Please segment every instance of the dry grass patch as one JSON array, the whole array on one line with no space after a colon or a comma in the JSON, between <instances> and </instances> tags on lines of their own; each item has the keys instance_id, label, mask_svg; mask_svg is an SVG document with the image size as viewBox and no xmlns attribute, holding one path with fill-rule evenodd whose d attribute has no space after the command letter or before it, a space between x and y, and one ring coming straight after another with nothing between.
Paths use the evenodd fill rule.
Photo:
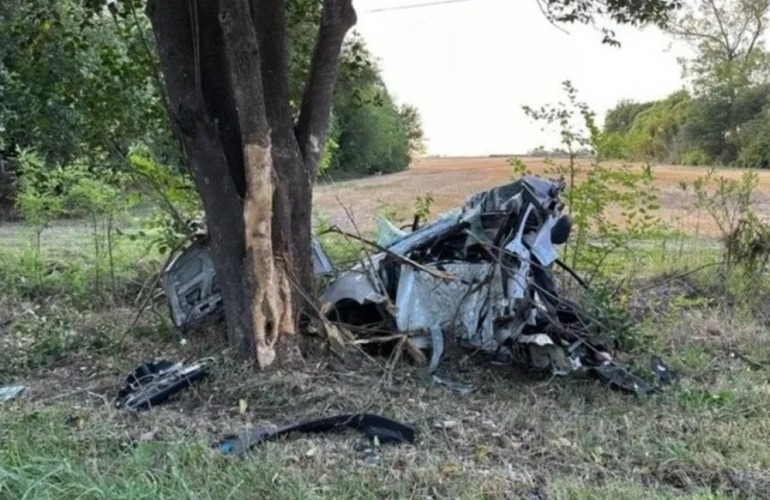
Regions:
<instances>
[{"instance_id":1,"label":"dry grass patch","mask_svg":"<svg viewBox=\"0 0 770 500\"><path fill-rule=\"evenodd\" d=\"M398 173L318 186L314 194L315 207L335 224L349 228L349 220L342 205L352 208L355 221L363 231L375 228L377 209L384 203L405 209L404 220L409 222L415 199L428 191L434 196L433 211L434 215L459 205L471 194L511 181L513 177L513 170L504 158L427 158L417 160L408 171ZM692 210L694 199L692 184L697 178L706 176L707 168L664 165L653 165L654 186L659 189L661 205L660 217L673 229L688 234L713 237L720 235L713 221L705 212ZM756 209L759 215L770 216L770 172L757 170L758 178ZM544 174L549 167L539 158L523 158L524 164L535 174ZM738 179L744 174L744 169L726 168L719 171L720 175L730 179ZM590 164L585 160L577 162L580 167L585 168ZM681 189L680 182L690 186L688 192ZM610 214L610 218L621 220L619 214Z\"/></svg>"}]
</instances>

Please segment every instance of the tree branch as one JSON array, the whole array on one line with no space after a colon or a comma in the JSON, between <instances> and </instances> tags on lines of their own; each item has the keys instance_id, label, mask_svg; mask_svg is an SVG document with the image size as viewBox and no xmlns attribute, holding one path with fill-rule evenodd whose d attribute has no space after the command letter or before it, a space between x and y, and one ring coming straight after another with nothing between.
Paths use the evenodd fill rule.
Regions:
<instances>
[{"instance_id":1,"label":"tree branch","mask_svg":"<svg viewBox=\"0 0 770 500\"><path fill-rule=\"evenodd\" d=\"M746 53L747 59L753 50L756 43L761 36L764 30L764 16L770 4L766 3L763 3L763 8L760 12L759 8L755 13L754 12L756 23L757 21L756 28L752 35L752 38Z\"/></svg>"},{"instance_id":2,"label":"tree branch","mask_svg":"<svg viewBox=\"0 0 770 500\"><path fill-rule=\"evenodd\" d=\"M544 17L552 26L566 34L570 34L567 30L561 26L557 24L553 17L548 10L548 7L544 3L545 0L535 0L539 8L541 13Z\"/></svg>"},{"instance_id":3,"label":"tree branch","mask_svg":"<svg viewBox=\"0 0 770 500\"><path fill-rule=\"evenodd\" d=\"M721 39L711 34L698 32L675 23L669 23L666 30L673 35L683 38L697 38L709 40L722 46L723 42Z\"/></svg>"},{"instance_id":4,"label":"tree branch","mask_svg":"<svg viewBox=\"0 0 770 500\"><path fill-rule=\"evenodd\" d=\"M328 130L334 89L343 41L347 32L355 23L357 19L351 0L324 0L323 10L320 27L311 64L310 75L304 91L296 133L300 150L306 166L311 176L315 176Z\"/></svg>"},{"instance_id":5,"label":"tree branch","mask_svg":"<svg viewBox=\"0 0 770 500\"><path fill-rule=\"evenodd\" d=\"M747 16L743 24L738 31L733 42L732 51L737 52L743 41L746 32L751 22L751 18ZM747 53L751 51L747 51Z\"/></svg>"},{"instance_id":6,"label":"tree branch","mask_svg":"<svg viewBox=\"0 0 770 500\"><path fill-rule=\"evenodd\" d=\"M720 32L723 38L723 42L721 42L725 48L727 52L728 60L734 59L734 53L731 46L728 35L724 26L720 11L713 0L707 0L707 2L711 7L718 24Z\"/></svg>"},{"instance_id":7,"label":"tree branch","mask_svg":"<svg viewBox=\"0 0 770 500\"><path fill-rule=\"evenodd\" d=\"M292 124L289 100L287 60L287 47L286 4L285 0L250 0L251 16L255 27L260 50L262 81L265 94L265 107L268 121L272 127L274 147L277 141L285 140L285 134L277 133L277 129L290 128Z\"/></svg>"}]
</instances>

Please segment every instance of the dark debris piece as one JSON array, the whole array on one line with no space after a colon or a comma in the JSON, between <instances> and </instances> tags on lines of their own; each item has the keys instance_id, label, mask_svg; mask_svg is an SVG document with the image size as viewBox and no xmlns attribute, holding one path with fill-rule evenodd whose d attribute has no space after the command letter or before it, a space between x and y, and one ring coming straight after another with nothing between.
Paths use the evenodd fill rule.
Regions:
<instances>
[{"instance_id":1,"label":"dark debris piece","mask_svg":"<svg viewBox=\"0 0 770 500\"><path fill-rule=\"evenodd\" d=\"M165 360L143 363L128 375L123 387L118 391L116 405L130 412L146 411L169 400L173 395L208 376L210 360L206 359L186 365Z\"/></svg>"},{"instance_id":2,"label":"dark debris piece","mask_svg":"<svg viewBox=\"0 0 770 500\"><path fill-rule=\"evenodd\" d=\"M293 432L316 433L335 431L344 428L350 428L360 431L372 440L376 438L381 443L414 443L416 439L416 432L414 428L382 416L367 414L347 414L301 422L296 422L284 425L274 429L257 428L244 437L232 435L227 436L212 446L225 455L244 456L248 450L257 445L284 436Z\"/></svg>"},{"instance_id":3,"label":"dark debris piece","mask_svg":"<svg viewBox=\"0 0 770 500\"><path fill-rule=\"evenodd\" d=\"M613 363L609 363L604 365L595 367L591 369L592 373L596 375L600 381L613 389L620 390L642 396L654 391L655 389L647 382L643 379L633 374L624 368Z\"/></svg>"},{"instance_id":4,"label":"dark debris piece","mask_svg":"<svg viewBox=\"0 0 770 500\"><path fill-rule=\"evenodd\" d=\"M659 356L652 356L650 360L650 368L656 377L659 384L666 385L680 378L679 373L671 370Z\"/></svg>"},{"instance_id":5,"label":"dark debris piece","mask_svg":"<svg viewBox=\"0 0 770 500\"><path fill-rule=\"evenodd\" d=\"M652 355L649 367L656 380L651 383L636 375L627 369L613 362L598 366L591 369L592 373L602 382L612 388L640 396L660 391L663 385L667 385L679 379L680 375L668 367L659 356Z\"/></svg>"}]
</instances>

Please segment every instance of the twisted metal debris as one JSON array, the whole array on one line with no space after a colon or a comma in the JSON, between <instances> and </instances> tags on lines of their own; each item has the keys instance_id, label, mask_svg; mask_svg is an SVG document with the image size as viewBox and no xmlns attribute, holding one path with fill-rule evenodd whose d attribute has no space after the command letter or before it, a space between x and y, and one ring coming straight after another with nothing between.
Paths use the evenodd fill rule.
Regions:
<instances>
[{"instance_id":1,"label":"twisted metal debris","mask_svg":"<svg viewBox=\"0 0 770 500\"><path fill-rule=\"evenodd\" d=\"M380 245L374 244L378 251L337 276L320 298L326 320L350 326L366 335L368 324L407 335L412 346L431 350L430 372L438 368L446 343L454 341L465 347L502 355L558 375L589 370L607 383L637 393L649 392L650 386L615 363L611 351L614 335L584 316L574 302L560 294L554 279L554 264L560 264L556 247L568 242L573 220L563 212L564 179L548 180L535 176L524 176L518 180L471 196L462 206L411 232L403 232L391 224L381 224ZM188 329L201 325L208 316L221 315L222 305L211 260L205 244L196 244L178 255L164 271L162 282L177 327ZM313 239L313 259L317 274L329 274L333 267L318 241Z\"/></svg>"}]
</instances>

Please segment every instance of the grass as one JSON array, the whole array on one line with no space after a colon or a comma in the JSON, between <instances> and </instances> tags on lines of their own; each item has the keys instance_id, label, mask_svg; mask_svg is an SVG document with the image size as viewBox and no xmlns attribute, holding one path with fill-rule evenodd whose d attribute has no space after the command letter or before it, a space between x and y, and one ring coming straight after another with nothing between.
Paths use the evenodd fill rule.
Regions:
<instances>
[{"instance_id":1,"label":"grass","mask_svg":"<svg viewBox=\"0 0 770 500\"><path fill-rule=\"evenodd\" d=\"M181 343L160 297L138 318L136 310L164 257L146 250L146 240L120 240L116 253L117 293L96 296L88 227L69 222L43 233L44 280L37 282L30 258L28 230L20 226L0 226L0 385L20 382L29 388L24 396L0 407L0 498L217 498L625 498L770 498L770 458L766 437L770 431L770 325L766 313L770 298L766 284L750 289L739 273L721 277L713 266L685 276L680 272L719 261L721 249L706 233L691 235L685 224L673 232L654 234L613 255L605 262L619 307L629 313L638 333L621 354L621 361L643 371L651 354L659 354L683 376L661 393L639 398L611 391L594 380L577 376L555 379L517 367L489 365L467 352L449 352L445 362L453 378L475 385L477 391L462 396L432 382L420 368L402 360L394 370L384 358L352 355L342 360L311 342L303 342L304 364L261 373L232 359L221 327L213 327ZM313 436L301 435L260 446L243 460L222 457L209 446L224 435L262 425L357 411L382 414L417 427L418 444L380 447L378 464L367 463L368 444L353 432ZM214 375L167 404L137 416L124 415L109 403L126 374L143 361L160 357L177 360L215 356ZM340 193L364 183L381 184L394 195L380 210L402 211L411 206L391 176L342 183ZM321 238L338 264L355 257L358 247L335 233ZM424 179L468 173L455 159L439 176L423 165L410 175ZM479 169L495 173L500 165L482 163ZM361 222L362 231L369 237L374 229ZM371 202L389 197L368 193ZM454 193L454 204L465 194ZM367 211L365 201L356 213Z\"/></svg>"},{"instance_id":2,"label":"grass","mask_svg":"<svg viewBox=\"0 0 770 500\"><path fill-rule=\"evenodd\" d=\"M763 436L770 430L768 368L754 369L728 352L739 345L757 359L770 359L769 335L755 325L723 311L696 309L658 317L659 324L648 326L666 331L655 343L683 374L682 382L655 396L639 399L610 391L589 380L574 378L550 380L507 367L489 367L471 359L453 374L479 388L465 397L429 383L417 368L403 366L389 375L382 363L367 361L363 367L344 366L325 356L310 356L307 365L297 370L258 374L228 361L217 345L199 338L182 348L177 344L161 347L158 353L168 356L197 355L217 349L219 363L214 378L183 394L179 400L137 417L128 417L107 406L103 389L51 401L60 392L118 381L121 370L102 359L87 365L87 374L71 373L65 387L53 385L51 380L31 381L31 395L0 411L0 427L4 444L0 459L0 495L5 498L274 498L515 498L539 496L550 498L605 498L613 494L626 498L726 498L746 495L760 497L770 491L770 459ZM416 446L382 446L379 465L366 465L360 438L353 434L296 437L260 447L244 460L231 460L213 453L207 445L223 435L265 422L280 423L297 418L352 411L378 412L417 426L420 440ZM238 409L241 398L249 404L244 414Z\"/></svg>"}]
</instances>

